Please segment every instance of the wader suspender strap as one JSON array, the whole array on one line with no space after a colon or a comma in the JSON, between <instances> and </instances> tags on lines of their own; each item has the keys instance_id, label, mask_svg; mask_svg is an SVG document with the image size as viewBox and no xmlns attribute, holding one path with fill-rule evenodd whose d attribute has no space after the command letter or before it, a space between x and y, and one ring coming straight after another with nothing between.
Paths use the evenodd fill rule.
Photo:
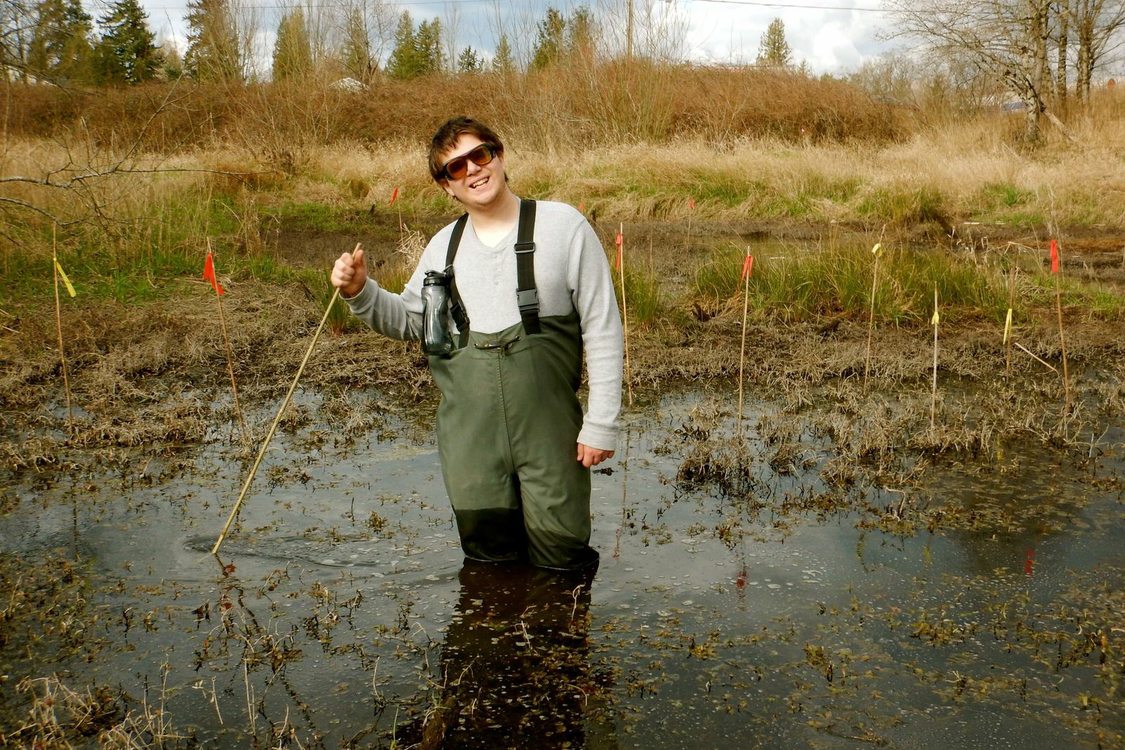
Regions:
<instances>
[{"instance_id":1,"label":"wader suspender strap","mask_svg":"<svg viewBox=\"0 0 1125 750\"><path fill-rule=\"evenodd\" d=\"M527 334L532 335L540 333L539 316L539 303L534 274L534 258L535 244L533 239L536 208L535 200L521 200L517 238L515 249L517 260L517 301L524 329Z\"/></svg>"},{"instance_id":2,"label":"wader suspender strap","mask_svg":"<svg viewBox=\"0 0 1125 750\"><path fill-rule=\"evenodd\" d=\"M530 335L540 333L538 296L534 275L534 253L535 245L533 240L536 206L535 200L521 199L519 218L515 248L517 259L517 302L525 332ZM463 336L469 331L469 321L456 286L456 279L453 273L453 262L468 219L468 214L464 214L455 222L447 251L445 272L451 276L450 292L451 302L451 313Z\"/></svg>"},{"instance_id":3,"label":"wader suspender strap","mask_svg":"<svg viewBox=\"0 0 1125 750\"><path fill-rule=\"evenodd\" d=\"M461 216L454 225L447 252L445 273L450 277L450 297L451 303L450 312L462 337L467 336L469 329L469 320L462 303L456 284L456 279L453 273L453 262L468 219L468 213Z\"/></svg>"}]
</instances>

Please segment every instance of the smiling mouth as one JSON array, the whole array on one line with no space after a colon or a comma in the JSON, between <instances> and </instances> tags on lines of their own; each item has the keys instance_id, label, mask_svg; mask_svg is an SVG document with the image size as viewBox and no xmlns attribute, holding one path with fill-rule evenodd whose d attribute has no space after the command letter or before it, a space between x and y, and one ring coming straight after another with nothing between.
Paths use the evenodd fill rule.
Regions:
<instances>
[{"instance_id":1,"label":"smiling mouth","mask_svg":"<svg viewBox=\"0 0 1125 750\"><path fill-rule=\"evenodd\" d=\"M485 177L469 184L468 186L470 189L474 189L484 185L489 181L489 177Z\"/></svg>"}]
</instances>

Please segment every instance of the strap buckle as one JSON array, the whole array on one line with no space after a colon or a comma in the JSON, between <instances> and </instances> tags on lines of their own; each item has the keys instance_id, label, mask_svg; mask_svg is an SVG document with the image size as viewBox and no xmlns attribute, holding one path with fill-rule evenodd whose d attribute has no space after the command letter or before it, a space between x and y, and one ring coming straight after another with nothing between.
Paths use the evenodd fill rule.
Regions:
<instances>
[{"instance_id":1,"label":"strap buckle","mask_svg":"<svg viewBox=\"0 0 1125 750\"><path fill-rule=\"evenodd\" d=\"M515 244L515 250L516 254L520 254L533 253L535 249L535 245L534 241L517 241Z\"/></svg>"},{"instance_id":2,"label":"strap buckle","mask_svg":"<svg viewBox=\"0 0 1125 750\"><path fill-rule=\"evenodd\" d=\"M537 308L539 303L537 288L517 291L517 305L521 311L531 308Z\"/></svg>"}]
</instances>

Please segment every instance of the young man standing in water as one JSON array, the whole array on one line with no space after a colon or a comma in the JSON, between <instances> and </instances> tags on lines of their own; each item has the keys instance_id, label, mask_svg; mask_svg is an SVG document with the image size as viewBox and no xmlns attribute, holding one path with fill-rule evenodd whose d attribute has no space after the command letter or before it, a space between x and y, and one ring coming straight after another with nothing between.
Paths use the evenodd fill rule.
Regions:
<instances>
[{"instance_id":1,"label":"young man standing in water","mask_svg":"<svg viewBox=\"0 0 1125 750\"><path fill-rule=\"evenodd\" d=\"M362 248L339 257L330 276L355 315L376 331L397 339L423 340L423 286L444 278L452 304L452 351L429 356L430 369L442 395L437 418L438 440L444 480L454 511L464 553L471 560L495 562L526 560L539 567L570 570L587 568L597 562L598 555L590 546L590 468L614 456L620 408L623 342L622 329L606 255L594 231L579 211L563 203L522 201L508 186L504 147L497 135L483 124L461 116L445 123L432 138L428 162L433 180L465 209L467 215L440 230L431 240L401 295L383 289L367 275ZM589 394L585 414L576 396L585 352Z\"/></svg>"}]
</instances>

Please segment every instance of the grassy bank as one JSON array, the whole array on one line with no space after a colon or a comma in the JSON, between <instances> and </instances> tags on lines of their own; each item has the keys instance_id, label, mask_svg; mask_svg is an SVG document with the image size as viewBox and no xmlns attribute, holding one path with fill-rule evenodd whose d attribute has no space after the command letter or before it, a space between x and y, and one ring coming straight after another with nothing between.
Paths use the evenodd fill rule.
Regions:
<instances>
[{"instance_id":1,"label":"grassy bank","mask_svg":"<svg viewBox=\"0 0 1125 750\"><path fill-rule=\"evenodd\" d=\"M888 276L902 302L876 310L888 320L923 319L918 302L940 279L944 298L992 317L1006 307L1003 275L1013 262L1031 273L1041 270L1048 236L1060 237L1064 248L1091 236L1107 239L1098 247L1113 252L1112 236L1125 225L1125 157L1111 145L1125 138L1123 121L1093 123L1082 143L1061 142L1031 156L1008 148L994 120L986 118L890 144L795 143L767 138L716 146L700 139L555 150L536 148L515 137L509 143L509 166L514 187L523 194L580 205L602 231L608 247L619 224L648 247L650 275L664 266L706 275L724 252L737 267L744 251L771 239L791 240L784 271L761 264L759 303L787 318L866 310L864 253L874 242L921 251L929 270L907 272L920 291ZM0 244L0 268L13 283L4 293L8 300L43 296L53 248L85 293L127 302L166 294L165 281L198 276L209 237L228 279L283 283L303 280L319 296L327 260L361 240L374 254L382 276L400 284L429 233L456 214L457 208L428 180L422 146L402 141L380 145L342 144L316 148L296 175L275 171L244 149L228 144L176 155L136 155L89 146L80 164L75 149L42 140L11 141L2 161L4 174L15 176L0 187L9 223ZM717 296L701 282L683 299L660 278L649 285L668 307L683 309ZM1113 295L1070 284L1074 302L1117 315Z\"/></svg>"}]
</instances>

